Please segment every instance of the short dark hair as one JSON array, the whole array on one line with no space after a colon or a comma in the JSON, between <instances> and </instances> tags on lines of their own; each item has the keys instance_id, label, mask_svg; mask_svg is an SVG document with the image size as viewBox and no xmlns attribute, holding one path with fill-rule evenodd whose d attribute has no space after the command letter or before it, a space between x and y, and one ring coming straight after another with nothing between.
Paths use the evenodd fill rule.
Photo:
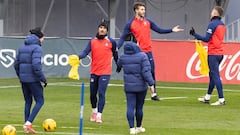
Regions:
<instances>
[{"instance_id":1,"label":"short dark hair","mask_svg":"<svg viewBox=\"0 0 240 135\"><path fill-rule=\"evenodd\" d=\"M42 38L44 35L41 30L41 27L37 27L33 29L32 29L29 31L30 33L35 35L40 38Z\"/></svg>"},{"instance_id":2,"label":"short dark hair","mask_svg":"<svg viewBox=\"0 0 240 135\"><path fill-rule=\"evenodd\" d=\"M109 23L110 21L104 19L103 18L98 26L98 28L102 26L106 28L108 32L109 27Z\"/></svg>"},{"instance_id":3,"label":"short dark hair","mask_svg":"<svg viewBox=\"0 0 240 135\"><path fill-rule=\"evenodd\" d=\"M108 23L106 22L101 22L98 26L98 28L102 26L107 29L108 32Z\"/></svg>"},{"instance_id":4,"label":"short dark hair","mask_svg":"<svg viewBox=\"0 0 240 135\"><path fill-rule=\"evenodd\" d=\"M219 16L221 16L222 17L224 13L224 9L220 6L215 6L214 9L218 12Z\"/></svg>"},{"instance_id":5,"label":"short dark hair","mask_svg":"<svg viewBox=\"0 0 240 135\"><path fill-rule=\"evenodd\" d=\"M140 7L138 6L144 6L145 8L145 3L141 2L134 2L133 7L134 11Z\"/></svg>"}]
</instances>

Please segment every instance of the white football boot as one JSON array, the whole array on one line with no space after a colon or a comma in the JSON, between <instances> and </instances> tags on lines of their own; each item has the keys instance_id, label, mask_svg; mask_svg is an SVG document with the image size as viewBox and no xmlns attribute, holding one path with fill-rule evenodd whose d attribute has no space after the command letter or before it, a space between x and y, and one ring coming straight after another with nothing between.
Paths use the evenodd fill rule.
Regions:
<instances>
[{"instance_id":1,"label":"white football boot","mask_svg":"<svg viewBox=\"0 0 240 135\"><path fill-rule=\"evenodd\" d=\"M141 127L137 127L136 130L137 135L139 133L145 132L146 131L145 128Z\"/></svg>"},{"instance_id":2,"label":"white football boot","mask_svg":"<svg viewBox=\"0 0 240 135\"><path fill-rule=\"evenodd\" d=\"M226 102L225 101L221 102L219 101L217 101L211 104L213 106L226 105Z\"/></svg>"}]
</instances>

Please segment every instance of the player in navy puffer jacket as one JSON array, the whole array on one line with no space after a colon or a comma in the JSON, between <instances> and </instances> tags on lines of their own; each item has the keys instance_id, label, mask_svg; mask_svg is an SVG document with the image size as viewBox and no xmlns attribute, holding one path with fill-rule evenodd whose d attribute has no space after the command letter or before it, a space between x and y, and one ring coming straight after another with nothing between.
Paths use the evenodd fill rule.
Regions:
<instances>
[{"instance_id":1,"label":"player in navy puffer jacket","mask_svg":"<svg viewBox=\"0 0 240 135\"><path fill-rule=\"evenodd\" d=\"M126 95L127 103L127 117L130 129L130 134L135 133L143 132L146 130L142 127L143 109L144 102L147 92L148 86L150 86L151 91L154 92L154 81L151 74L151 67L148 58L146 54L140 50L139 46L133 42L129 41L125 42L124 49L124 54L119 58L118 63L119 68L123 68L124 76L124 90ZM136 123L137 121L136 130L134 127L134 109L136 112Z\"/></svg>"},{"instance_id":2,"label":"player in navy puffer jacket","mask_svg":"<svg viewBox=\"0 0 240 135\"><path fill-rule=\"evenodd\" d=\"M42 71L42 67L41 62L42 53L41 44L39 39L36 35L32 34L28 36L27 36L24 41L25 44L19 48L18 53L19 53L15 62L15 66L16 72L21 82L29 83L32 82L37 82L41 81L42 82L46 82L46 79Z\"/></svg>"},{"instance_id":3,"label":"player in navy puffer jacket","mask_svg":"<svg viewBox=\"0 0 240 135\"><path fill-rule=\"evenodd\" d=\"M29 35L25 38L24 45L22 46L18 49L18 53L15 61L14 66L16 73L20 80L22 86L22 90L24 97L25 103L25 107L24 111L25 117L24 132L27 133L36 133L36 132L32 127L32 123L44 103L43 90L41 83L42 81L45 85L44 84L45 88L47 84L47 81L43 73L41 61L42 53L41 43L43 42L44 38L40 28L36 28L31 30L30 29L31 35ZM31 108L33 100L33 97L36 103L31 112Z\"/></svg>"}]
</instances>

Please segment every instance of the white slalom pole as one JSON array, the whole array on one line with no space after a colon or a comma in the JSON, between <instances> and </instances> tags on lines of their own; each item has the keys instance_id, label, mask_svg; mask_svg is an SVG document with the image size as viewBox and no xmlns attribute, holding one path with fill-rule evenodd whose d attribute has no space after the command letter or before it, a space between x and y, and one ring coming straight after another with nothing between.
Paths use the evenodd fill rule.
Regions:
<instances>
[{"instance_id":1,"label":"white slalom pole","mask_svg":"<svg viewBox=\"0 0 240 135\"><path fill-rule=\"evenodd\" d=\"M83 125L83 119L84 105L84 82L82 82L81 92L80 97L80 118L79 131L79 135L82 135Z\"/></svg>"}]
</instances>

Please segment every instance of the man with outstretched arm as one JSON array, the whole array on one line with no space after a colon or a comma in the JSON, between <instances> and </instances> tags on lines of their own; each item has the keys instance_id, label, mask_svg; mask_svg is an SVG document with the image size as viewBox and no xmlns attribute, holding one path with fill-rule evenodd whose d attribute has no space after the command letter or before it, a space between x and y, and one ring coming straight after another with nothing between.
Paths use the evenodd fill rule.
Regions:
<instances>
[{"instance_id":1,"label":"man with outstretched arm","mask_svg":"<svg viewBox=\"0 0 240 135\"><path fill-rule=\"evenodd\" d=\"M157 26L151 19L147 18L145 18L145 4L141 2L135 2L133 8L135 13L135 17L129 20L125 27L123 32L118 43L118 49L121 48L127 35L131 35L132 33L136 39L136 41L142 51L147 54L149 61L151 65L151 73L155 83L154 84L154 88L155 88L153 92L151 92L151 99L155 101L159 101L160 100L157 95L156 90L155 68L155 66L152 52L151 37L151 30L161 34L184 31L178 25L171 29L163 29Z\"/></svg>"}]
</instances>

